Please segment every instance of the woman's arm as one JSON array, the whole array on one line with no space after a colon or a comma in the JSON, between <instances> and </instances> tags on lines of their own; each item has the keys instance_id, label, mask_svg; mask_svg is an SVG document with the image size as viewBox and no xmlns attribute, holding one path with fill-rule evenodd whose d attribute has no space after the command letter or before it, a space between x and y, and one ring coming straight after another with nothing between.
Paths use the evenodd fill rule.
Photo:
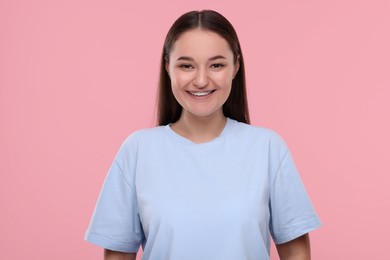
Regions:
<instances>
[{"instance_id":1,"label":"woman's arm","mask_svg":"<svg viewBox=\"0 0 390 260\"><path fill-rule=\"evenodd\" d=\"M281 244L276 246L279 256L281 260L309 260L311 259L310 254L310 245L309 234L306 234L286 243Z\"/></svg>"},{"instance_id":2,"label":"woman's arm","mask_svg":"<svg viewBox=\"0 0 390 260\"><path fill-rule=\"evenodd\" d=\"M113 251L106 249L104 249L104 260L136 260L136 253L126 253Z\"/></svg>"}]
</instances>

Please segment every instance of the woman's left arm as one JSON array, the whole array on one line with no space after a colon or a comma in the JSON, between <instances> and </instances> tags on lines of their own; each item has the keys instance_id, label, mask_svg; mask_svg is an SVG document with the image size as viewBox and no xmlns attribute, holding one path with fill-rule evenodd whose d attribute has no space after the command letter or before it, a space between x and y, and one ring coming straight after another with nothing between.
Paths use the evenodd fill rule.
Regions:
<instances>
[{"instance_id":1,"label":"woman's left arm","mask_svg":"<svg viewBox=\"0 0 390 260\"><path fill-rule=\"evenodd\" d=\"M282 244L276 245L277 250L280 258L282 260L309 260L311 259L310 254L310 243L309 234L305 234L305 235L299 237L291 241Z\"/></svg>"}]
</instances>

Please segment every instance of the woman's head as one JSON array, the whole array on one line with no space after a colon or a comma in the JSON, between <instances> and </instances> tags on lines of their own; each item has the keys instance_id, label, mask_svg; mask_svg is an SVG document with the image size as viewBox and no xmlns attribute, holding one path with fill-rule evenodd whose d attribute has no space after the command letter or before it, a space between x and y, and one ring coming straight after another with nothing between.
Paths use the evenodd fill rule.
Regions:
<instances>
[{"instance_id":1,"label":"woman's head","mask_svg":"<svg viewBox=\"0 0 390 260\"><path fill-rule=\"evenodd\" d=\"M168 72L168 67L172 62L170 59L174 50L175 44L182 35L187 35L192 31L208 33L215 38L223 38L231 52L231 60L236 70L231 78L231 90L227 98L222 107L224 115L242 122L249 123L249 117L246 94L245 73L242 51L237 36L233 27L228 20L215 11L205 10L203 11L194 11L186 13L177 19L170 29L166 37L164 44L161 60L160 77L158 99L158 124L163 125L175 122L179 119L182 112L182 107L174 96L171 85L171 78Z\"/></svg>"}]
</instances>

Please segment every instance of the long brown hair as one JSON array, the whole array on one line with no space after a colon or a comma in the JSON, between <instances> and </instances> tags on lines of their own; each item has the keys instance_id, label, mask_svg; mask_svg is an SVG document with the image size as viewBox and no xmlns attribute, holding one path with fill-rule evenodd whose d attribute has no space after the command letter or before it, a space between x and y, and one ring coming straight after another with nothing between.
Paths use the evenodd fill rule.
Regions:
<instances>
[{"instance_id":1,"label":"long brown hair","mask_svg":"<svg viewBox=\"0 0 390 260\"><path fill-rule=\"evenodd\" d=\"M172 92L170 78L166 70L165 66L169 59L169 55L175 42L182 33L189 30L198 28L211 31L217 33L227 41L233 53L235 61L240 63L239 69L233 80L232 85L231 92L227 100L223 106L223 111L224 115L235 120L246 123L250 123L249 115L246 92L245 72L243 56L237 35L231 23L223 16L215 11L207 10L201 11L192 11L184 14L175 21L166 36L161 57L160 73L158 93L158 109L157 113L158 119L157 125L164 125L175 122L181 117L182 108L175 98Z\"/></svg>"}]
</instances>

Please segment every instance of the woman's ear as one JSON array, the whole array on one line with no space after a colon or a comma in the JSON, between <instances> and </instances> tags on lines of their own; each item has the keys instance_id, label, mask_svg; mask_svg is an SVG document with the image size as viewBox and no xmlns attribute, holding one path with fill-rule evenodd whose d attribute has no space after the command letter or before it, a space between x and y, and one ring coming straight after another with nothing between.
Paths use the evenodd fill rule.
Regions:
<instances>
[{"instance_id":1,"label":"woman's ear","mask_svg":"<svg viewBox=\"0 0 390 260\"><path fill-rule=\"evenodd\" d=\"M165 69L169 76L169 64L167 61L165 64Z\"/></svg>"},{"instance_id":2,"label":"woman's ear","mask_svg":"<svg viewBox=\"0 0 390 260\"><path fill-rule=\"evenodd\" d=\"M169 71L169 60L167 56L165 56L164 60L165 58L165 69L168 75L170 76Z\"/></svg>"},{"instance_id":3,"label":"woman's ear","mask_svg":"<svg viewBox=\"0 0 390 260\"><path fill-rule=\"evenodd\" d=\"M237 74L240 67L240 63L238 59L234 65L234 69L233 80L236 76L236 74Z\"/></svg>"},{"instance_id":4,"label":"woman's ear","mask_svg":"<svg viewBox=\"0 0 390 260\"><path fill-rule=\"evenodd\" d=\"M237 56L236 61L235 59L234 70L234 75L233 77L234 79L240 67L240 56Z\"/></svg>"}]
</instances>

